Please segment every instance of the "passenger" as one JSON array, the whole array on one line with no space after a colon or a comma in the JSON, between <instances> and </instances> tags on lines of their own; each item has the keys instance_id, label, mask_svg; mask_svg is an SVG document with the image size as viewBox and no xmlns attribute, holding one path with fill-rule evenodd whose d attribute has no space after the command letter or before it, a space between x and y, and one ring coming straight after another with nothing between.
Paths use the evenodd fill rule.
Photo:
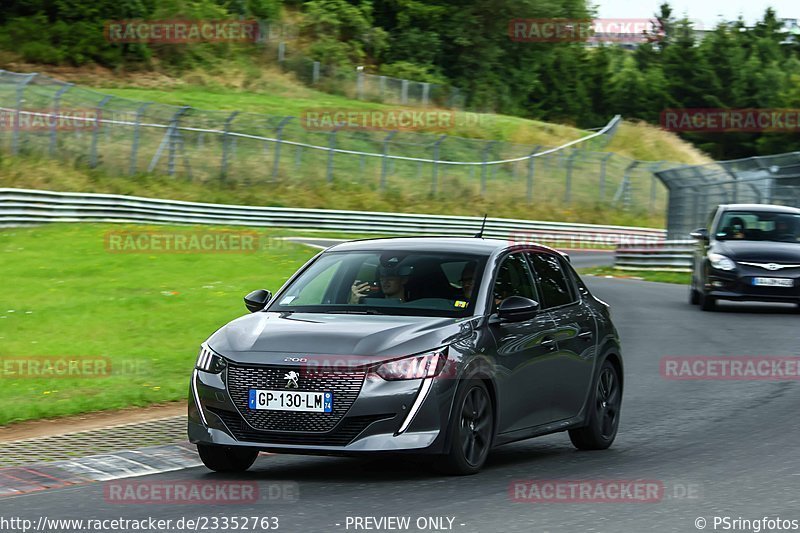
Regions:
<instances>
[{"instance_id":1,"label":"passenger","mask_svg":"<svg viewBox=\"0 0 800 533\"><path fill-rule=\"evenodd\" d=\"M462 298L469 301L472 295L474 284L474 278L476 266L475 262L468 262L464 267L461 274L461 289L458 295L458 300Z\"/></svg>"}]
</instances>

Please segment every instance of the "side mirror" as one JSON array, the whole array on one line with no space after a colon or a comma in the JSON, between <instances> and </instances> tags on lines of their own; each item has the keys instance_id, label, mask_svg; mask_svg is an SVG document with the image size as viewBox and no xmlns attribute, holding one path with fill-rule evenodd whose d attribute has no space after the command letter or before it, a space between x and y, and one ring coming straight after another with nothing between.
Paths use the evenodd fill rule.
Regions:
<instances>
[{"instance_id":1,"label":"side mirror","mask_svg":"<svg viewBox=\"0 0 800 533\"><path fill-rule=\"evenodd\" d=\"M699 228L690 233L690 237L694 238L694 239L698 240L709 241L709 236L707 228Z\"/></svg>"},{"instance_id":2,"label":"side mirror","mask_svg":"<svg viewBox=\"0 0 800 533\"><path fill-rule=\"evenodd\" d=\"M540 310L540 304L532 299L519 296L511 296L502 301L498 308L498 318L511 322L520 322L532 319L537 315Z\"/></svg>"},{"instance_id":3,"label":"side mirror","mask_svg":"<svg viewBox=\"0 0 800 533\"><path fill-rule=\"evenodd\" d=\"M252 292L245 296L244 300L246 307L251 313L263 310L272 297L272 295L270 291L264 289L260 289Z\"/></svg>"}]
</instances>

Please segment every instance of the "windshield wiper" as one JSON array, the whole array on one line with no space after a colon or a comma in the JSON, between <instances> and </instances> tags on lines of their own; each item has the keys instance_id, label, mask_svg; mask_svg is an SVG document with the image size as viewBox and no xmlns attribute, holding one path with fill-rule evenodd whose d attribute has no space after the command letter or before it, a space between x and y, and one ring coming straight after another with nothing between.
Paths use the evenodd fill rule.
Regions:
<instances>
[{"instance_id":1,"label":"windshield wiper","mask_svg":"<svg viewBox=\"0 0 800 533\"><path fill-rule=\"evenodd\" d=\"M325 311L324 314L345 314L368 315L379 315L383 313L373 308L362 310L337 310Z\"/></svg>"}]
</instances>

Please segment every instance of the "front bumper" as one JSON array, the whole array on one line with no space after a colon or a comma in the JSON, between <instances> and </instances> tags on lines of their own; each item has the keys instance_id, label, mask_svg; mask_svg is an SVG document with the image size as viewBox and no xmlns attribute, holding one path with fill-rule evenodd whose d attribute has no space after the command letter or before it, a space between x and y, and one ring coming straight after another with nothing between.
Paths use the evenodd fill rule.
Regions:
<instances>
[{"instance_id":1,"label":"front bumper","mask_svg":"<svg viewBox=\"0 0 800 533\"><path fill-rule=\"evenodd\" d=\"M713 270L709 270L704 288L707 295L723 300L787 303L800 303L800 269L788 269L777 271L770 271L758 268L738 265L737 270L729 272ZM755 277L768 278L779 278L794 279L793 287L769 287L752 285Z\"/></svg>"},{"instance_id":2,"label":"front bumper","mask_svg":"<svg viewBox=\"0 0 800 533\"><path fill-rule=\"evenodd\" d=\"M357 396L347 410L330 429L319 431L287 431L254 427L252 418L246 411L247 407L234 401L226 385L227 371L217 374L196 370L192 376L189 406L188 435L191 442L196 443L251 447L269 451L305 454L338 455L384 452L419 453L441 453L444 448L445 430L455 390L455 380L433 378L427 385L421 380L385 381L376 375L366 374ZM413 418L408 422L409 414L413 409Z\"/></svg>"}]
</instances>

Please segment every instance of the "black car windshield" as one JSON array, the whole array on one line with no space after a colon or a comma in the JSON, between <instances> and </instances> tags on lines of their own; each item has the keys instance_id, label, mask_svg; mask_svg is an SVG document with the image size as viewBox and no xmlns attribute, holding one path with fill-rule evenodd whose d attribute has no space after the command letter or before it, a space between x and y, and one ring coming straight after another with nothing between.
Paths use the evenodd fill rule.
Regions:
<instances>
[{"instance_id":1,"label":"black car windshield","mask_svg":"<svg viewBox=\"0 0 800 533\"><path fill-rule=\"evenodd\" d=\"M787 212L743 211L728 211L723 214L717 227L716 238L722 240L768 241L798 243L800 235L800 215Z\"/></svg>"},{"instance_id":2,"label":"black car windshield","mask_svg":"<svg viewBox=\"0 0 800 533\"><path fill-rule=\"evenodd\" d=\"M485 256L427 251L374 251L334 252L324 253L284 290L269 307L268 311L324 313L352 313L450 317L456 318L470 316L473 311L477 280L481 279L486 261Z\"/></svg>"}]
</instances>

